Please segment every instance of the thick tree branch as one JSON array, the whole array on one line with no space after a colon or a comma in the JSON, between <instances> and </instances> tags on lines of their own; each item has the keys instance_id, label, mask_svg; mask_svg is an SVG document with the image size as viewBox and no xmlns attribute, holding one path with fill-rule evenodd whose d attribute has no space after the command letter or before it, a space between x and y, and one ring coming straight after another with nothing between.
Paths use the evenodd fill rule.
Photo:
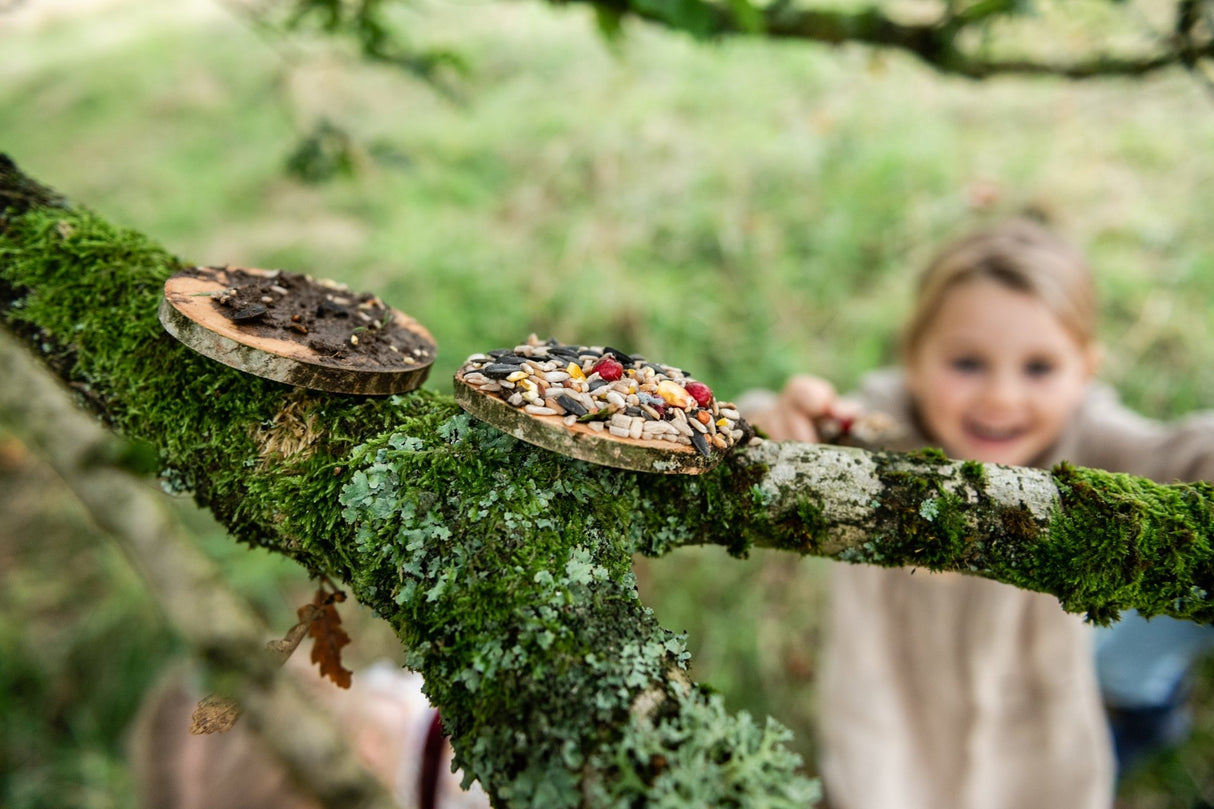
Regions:
<instances>
[{"instance_id":1,"label":"thick tree branch","mask_svg":"<svg viewBox=\"0 0 1214 809\"><path fill-rule=\"evenodd\" d=\"M1209 485L1160 486L1135 478L1065 468L1049 473L950 463L934 455L871 455L841 448L770 444L739 453L712 473L690 478L628 473L573 461L521 443L460 413L449 398L426 392L376 399L323 395L252 377L197 356L162 332L156 314L164 281L181 263L138 234L117 229L86 211L38 207L7 219L0 234L0 319L117 431L154 449L163 481L194 493L238 539L269 547L348 584L356 596L394 625L452 735L458 763L504 805L605 805L644 799L649 806L805 806L813 795L775 725L761 728L690 685L684 639L662 628L638 599L630 566L633 552L664 553L690 543L718 543L741 555L756 544L862 562L964 571L1059 595L1066 607L1103 618L1129 606L1212 622L1214 499Z\"/></svg>"}]
</instances>

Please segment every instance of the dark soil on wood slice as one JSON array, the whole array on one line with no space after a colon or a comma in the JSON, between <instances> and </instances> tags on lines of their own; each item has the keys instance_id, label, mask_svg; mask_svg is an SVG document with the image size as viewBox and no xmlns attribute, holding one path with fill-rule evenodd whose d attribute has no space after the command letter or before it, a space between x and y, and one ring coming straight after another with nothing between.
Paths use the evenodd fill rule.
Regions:
<instances>
[{"instance_id":1,"label":"dark soil on wood slice","mask_svg":"<svg viewBox=\"0 0 1214 809\"><path fill-rule=\"evenodd\" d=\"M162 306L162 320L169 331L193 349L234 367L278 381L337 392L372 394L404 392L420 385L437 355L434 340L416 320L388 306L374 294L350 292L345 286L298 273L227 266L188 268L166 283L166 306Z\"/></svg>"}]
</instances>

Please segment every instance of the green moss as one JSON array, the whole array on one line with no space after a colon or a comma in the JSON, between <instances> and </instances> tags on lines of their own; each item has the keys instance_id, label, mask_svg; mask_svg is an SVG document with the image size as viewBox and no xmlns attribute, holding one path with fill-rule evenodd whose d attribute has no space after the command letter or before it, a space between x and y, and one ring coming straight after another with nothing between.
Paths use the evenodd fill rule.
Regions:
<instances>
[{"instance_id":1,"label":"green moss","mask_svg":"<svg viewBox=\"0 0 1214 809\"><path fill-rule=\"evenodd\" d=\"M966 460L961 463L960 470L962 478L975 487L984 487L987 481L985 467L982 463L971 460Z\"/></svg>"},{"instance_id":2,"label":"green moss","mask_svg":"<svg viewBox=\"0 0 1214 809\"><path fill-rule=\"evenodd\" d=\"M795 497L793 507L783 514L769 522L770 532L765 544L773 548L797 551L803 553L814 553L820 546L821 540L829 525L819 503L804 495Z\"/></svg>"},{"instance_id":3,"label":"green moss","mask_svg":"<svg viewBox=\"0 0 1214 809\"><path fill-rule=\"evenodd\" d=\"M967 570L976 566L982 547L975 539L973 526L966 517L972 506L945 486L945 479L939 476L930 477L910 470L914 467L896 456L877 454L877 475L883 489L874 507L874 518L878 527L868 542L858 549L852 549L845 555L848 561L861 561L890 566L926 567L932 570ZM928 450L913 456L913 460L936 466L949 462L938 450Z\"/></svg>"},{"instance_id":4,"label":"green moss","mask_svg":"<svg viewBox=\"0 0 1214 809\"><path fill-rule=\"evenodd\" d=\"M1214 590L1214 562L1208 537L1214 532L1214 490L1209 483L1162 485L1127 475L1077 468L1064 463L1052 470L1061 498L1051 522L1047 541L1035 544L1031 560L1012 581L1018 585L1057 594L1067 610L1086 613L1091 620L1102 623L1115 619L1121 610L1133 607L1145 615L1168 614L1205 623L1214 621L1214 604L1208 594Z\"/></svg>"},{"instance_id":5,"label":"green moss","mask_svg":"<svg viewBox=\"0 0 1214 809\"><path fill-rule=\"evenodd\" d=\"M906 454L911 459L925 464L936 465L944 465L951 462L942 449L931 447L925 447Z\"/></svg>"}]
</instances>

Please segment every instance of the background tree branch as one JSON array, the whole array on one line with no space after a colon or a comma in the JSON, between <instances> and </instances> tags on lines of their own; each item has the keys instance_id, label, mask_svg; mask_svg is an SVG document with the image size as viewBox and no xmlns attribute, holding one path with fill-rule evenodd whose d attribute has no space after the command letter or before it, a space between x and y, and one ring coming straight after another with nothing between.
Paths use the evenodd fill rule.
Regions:
<instances>
[{"instance_id":1,"label":"background tree branch","mask_svg":"<svg viewBox=\"0 0 1214 809\"><path fill-rule=\"evenodd\" d=\"M0 387L0 422L9 425L55 469L103 530L113 537L133 566L137 568L175 629L185 637L197 656L206 662L214 681L225 685L242 710L242 722L249 725L307 793L325 807L394 807L390 796L362 766L331 719L290 678L279 674L279 660L266 650L266 640L274 635L229 587L214 564L189 542L167 509L162 495L127 468L131 459L123 442L74 405L68 392L9 335L0 332L0 375L7 383Z\"/></svg>"},{"instance_id":2,"label":"background tree branch","mask_svg":"<svg viewBox=\"0 0 1214 809\"><path fill-rule=\"evenodd\" d=\"M1191 69L1214 56L1214 33L1209 24L1211 0L1174 0L1169 29L1150 33L1132 3L1096 0L1077 10L1074 4L1047 5L1011 0L902 4L891 2L839 3L755 2L748 0L552 0L557 5L588 5L594 9L605 34L617 36L625 19L635 19L705 39L746 36L831 45L856 43L880 50L908 53L935 71L976 79L1005 75L1062 77L1072 79L1139 77L1173 67ZM396 65L433 82L442 66L458 66L461 61L448 50L431 52L411 46L392 21L392 9L404 5L395 0L348 3L338 0L285 0L256 10L259 20L276 19L292 30L310 27L353 39L366 59ZM1044 50L1033 47L1070 15L1098 9L1126 30L1137 30L1142 42L1132 48L1113 46L1114 37L1095 34L1081 47L1062 37ZM1033 35L1017 31L1013 25L1032 19Z\"/></svg>"}]
</instances>

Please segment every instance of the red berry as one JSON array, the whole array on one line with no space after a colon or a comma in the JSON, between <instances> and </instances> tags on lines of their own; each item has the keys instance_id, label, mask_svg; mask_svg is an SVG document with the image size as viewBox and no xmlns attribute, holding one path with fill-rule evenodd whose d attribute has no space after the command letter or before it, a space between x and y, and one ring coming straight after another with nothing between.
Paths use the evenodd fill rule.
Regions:
<instances>
[{"instance_id":1,"label":"red berry","mask_svg":"<svg viewBox=\"0 0 1214 809\"><path fill-rule=\"evenodd\" d=\"M696 400L697 404L702 407L707 407L713 402L713 395L712 391L706 384L696 381L686 383L685 388L687 393Z\"/></svg>"},{"instance_id":2,"label":"red berry","mask_svg":"<svg viewBox=\"0 0 1214 809\"><path fill-rule=\"evenodd\" d=\"M602 359L593 367L592 372L597 372L602 379L609 382L621 379L623 374L623 365L610 356Z\"/></svg>"}]
</instances>

